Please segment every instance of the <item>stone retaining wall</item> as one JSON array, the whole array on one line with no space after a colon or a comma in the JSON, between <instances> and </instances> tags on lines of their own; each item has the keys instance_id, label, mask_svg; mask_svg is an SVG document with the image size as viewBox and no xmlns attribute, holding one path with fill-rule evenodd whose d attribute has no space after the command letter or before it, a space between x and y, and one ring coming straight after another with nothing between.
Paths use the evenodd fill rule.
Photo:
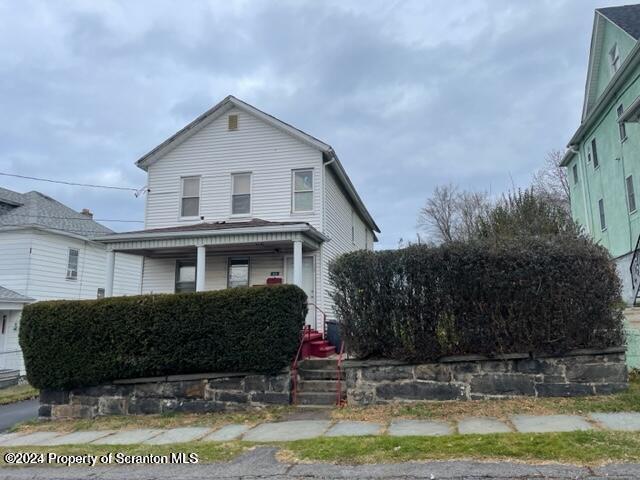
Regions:
<instances>
[{"instance_id":1,"label":"stone retaining wall","mask_svg":"<svg viewBox=\"0 0 640 480\"><path fill-rule=\"evenodd\" d=\"M363 405L387 403L395 401L440 400L463 400L501 398L517 396L546 397L563 397L608 394L617 392L628 388L628 378L624 349L615 348L603 351L585 350L573 352L569 355L561 357L546 357L532 358L528 355L507 355L498 360L479 356L447 357L437 363L414 365L390 361L345 361L344 366L348 405Z\"/></svg>"},{"instance_id":2,"label":"stone retaining wall","mask_svg":"<svg viewBox=\"0 0 640 480\"><path fill-rule=\"evenodd\" d=\"M290 403L290 375L288 371L274 376L239 374L222 374L186 375L117 381L112 384L76 389L68 391L41 391L39 416L45 418L92 418L96 416L142 414L156 414L170 412L204 413L272 405L285 405Z\"/></svg>"}]
</instances>

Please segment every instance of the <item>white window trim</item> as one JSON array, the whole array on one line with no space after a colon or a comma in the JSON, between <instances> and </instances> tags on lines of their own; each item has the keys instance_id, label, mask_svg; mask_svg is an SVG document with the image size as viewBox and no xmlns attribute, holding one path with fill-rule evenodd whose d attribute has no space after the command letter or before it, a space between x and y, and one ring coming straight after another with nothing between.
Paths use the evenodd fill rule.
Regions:
<instances>
[{"instance_id":1,"label":"white window trim","mask_svg":"<svg viewBox=\"0 0 640 480\"><path fill-rule=\"evenodd\" d=\"M178 207L179 211L178 220L199 220L201 216L202 182L202 176L198 175L189 175L187 176L181 176L179 182L180 180L180 194ZM185 198L197 198L195 197L184 197L184 180L193 178L199 178L198 200L199 198L198 207L198 214L194 216L182 216L182 200Z\"/></svg>"},{"instance_id":2,"label":"white window trim","mask_svg":"<svg viewBox=\"0 0 640 480\"><path fill-rule=\"evenodd\" d=\"M231 186L229 214L230 218L243 218L252 216L253 208L253 173L250 171L244 171L240 172L231 172L230 177ZM243 213L233 214L234 181L234 175L249 175L249 213Z\"/></svg>"},{"instance_id":3,"label":"white window trim","mask_svg":"<svg viewBox=\"0 0 640 480\"><path fill-rule=\"evenodd\" d=\"M315 175L315 171L314 167L305 168L293 169L291 172L291 212L293 215L300 214L305 214L314 213L316 205L315 198L315 186L316 182ZM295 174L301 172L306 172L311 171L312 185L312 190L303 190L299 192L296 192L295 187ZM311 192L312 200L312 208L309 210L295 210L295 193L303 193L305 192Z\"/></svg>"},{"instance_id":4,"label":"white window trim","mask_svg":"<svg viewBox=\"0 0 640 480\"><path fill-rule=\"evenodd\" d=\"M80 259L79 257L80 251L78 248L73 248L69 247L68 249L66 278L67 280L76 281L79 273ZM75 272L75 276L70 276L70 270L69 265L70 267L71 252L74 251L77 253L76 258L77 260Z\"/></svg>"}]
</instances>

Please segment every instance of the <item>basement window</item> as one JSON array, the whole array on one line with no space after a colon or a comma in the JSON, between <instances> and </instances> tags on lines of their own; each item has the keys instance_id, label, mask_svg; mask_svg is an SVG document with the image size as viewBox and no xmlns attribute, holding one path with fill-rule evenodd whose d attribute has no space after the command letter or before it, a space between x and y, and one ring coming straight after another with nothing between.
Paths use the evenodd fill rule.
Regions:
<instances>
[{"instance_id":1,"label":"basement window","mask_svg":"<svg viewBox=\"0 0 640 480\"><path fill-rule=\"evenodd\" d=\"M78 270L79 250L70 248L68 252L68 262L66 278L72 280L76 280L78 275Z\"/></svg>"}]
</instances>

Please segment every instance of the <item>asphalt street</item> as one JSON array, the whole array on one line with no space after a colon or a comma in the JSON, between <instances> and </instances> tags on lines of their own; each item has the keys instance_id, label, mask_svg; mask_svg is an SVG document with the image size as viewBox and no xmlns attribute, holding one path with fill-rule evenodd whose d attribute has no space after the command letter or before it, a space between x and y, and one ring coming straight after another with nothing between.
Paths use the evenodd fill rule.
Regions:
<instances>
[{"instance_id":1,"label":"asphalt street","mask_svg":"<svg viewBox=\"0 0 640 480\"><path fill-rule=\"evenodd\" d=\"M17 423L37 417L38 413L39 402L37 399L33 399L0 406L0 432L5 432Z\"/></svg>"}]
</instances>

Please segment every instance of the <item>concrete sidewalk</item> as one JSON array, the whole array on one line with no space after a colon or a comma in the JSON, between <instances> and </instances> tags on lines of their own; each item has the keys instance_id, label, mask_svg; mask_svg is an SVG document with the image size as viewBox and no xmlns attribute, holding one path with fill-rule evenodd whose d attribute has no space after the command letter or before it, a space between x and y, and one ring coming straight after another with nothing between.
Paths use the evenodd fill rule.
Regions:
<instances>
[{"instance_id":1,"label":"concrete sidewalk","mask_svg":"<svg viewBox=\"0 0 640 480\"><path fill-rule=\"evenodd\" d=\"M264 423L251 427L241 424L230 424L218 428L196 427L187 427L168 429L144 429L113 431L79 431L71 433L57 432L11 433L0 435L0 447L31 446L50 446L74 444L113 445L142 444L154 445L180 443L196 441L228 441L235 440L257 442L289 441L322 437L375 435L406 436L440 436L458 434L483 434L517 432L528 433L597 430L640 431L640 413L594 413L588 416L566 415L533 416L527 415L514 415L507 421L486 417L469 417L456 422L416 420L395 420L388 424L370 422L315 420L304 420Z\"/></svg>"}]
</instances>

